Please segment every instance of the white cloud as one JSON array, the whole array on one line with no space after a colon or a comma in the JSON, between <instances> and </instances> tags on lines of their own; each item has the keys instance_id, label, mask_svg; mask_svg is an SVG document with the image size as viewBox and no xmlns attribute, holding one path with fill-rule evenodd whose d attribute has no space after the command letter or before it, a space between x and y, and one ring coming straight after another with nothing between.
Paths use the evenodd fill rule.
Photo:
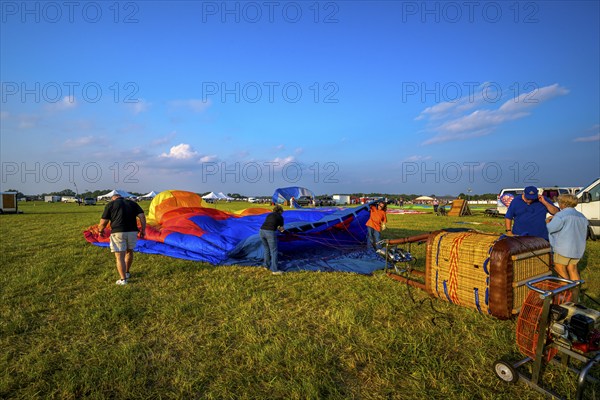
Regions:
<instances>
[{"instance_id":1,"label":"white cloud","mask_svg":"<svg viewBox=\"0 0 600 400\"><path fill-rule=\"evenodd\" d=\"M218 160L218 157L215 155L205 155L207 156L202 156L199 160L200 163L214 162Z\"/></svg>"},{"instance_id":2,"label":"white cloud","mask_svg":"<svg viewBox=\"0 0 600 400\"><path fill-rule=\"evenodd\" d=\"M68 148L77 148L87 146L92 144L96 141L94 136L82 136L84 137L80 137L72 139L68 139L64 142L64 146Z\"/></svg>"},{"instance_id":3,"label":"white cloud","mask_svg":"<svg viewBox=\"0 0 600 400\"><path fill-rule=\"evenodd\" d=\"M187 160L195 157L199 154L195 151L194 151L190 145L182 143L178 145L171 147L168 154L163 153L159 156L163 158L168 158L180 160Z\"/></svg>"},{"instance_id":4,"label":"white cloud","mask_svg":"<svg viewBox=\"0 0 600 400\"><path fill-rule=\"evenodd\" d=\"M440 103L430 107L428 107L419 114L414 120L422 120L430 116L430 118L439 118L440 114L442 116L448 114L457 106L458 102L443 102L445 103Z\"/></svg>"},{"instance_id":5,"label":"white cloud","mask_svg":"<svg viewBox=\"0 0 600 400\"><path fill-rule=\"evenodd\" d=\"M68 110L77 107L78 103L74 96L65 96L60 100L54 103L49 103L44 106L45 109L51 112L58 112Z\"/></svg>"},{"instance_id":6,"label":"white cloud","mask_svg":"<svg viewBox=\"0 0 600 400\"><path fill-rule=\"evenodd\" d=\"M406 158L405 161L409 162L422 161L428 160L432 158L431 156L414 155Z\"/></svg>"},{"instance_id":7,"label":"white cloud","mask_svg":"<svg viewBox=\"0 0 600 400\"><path fill-rule=\"evenodd\" d=\"M509 113L513 112L518 113L522 111L536 106L541 103L556 97L565 95L569 93L568 89L561 87L557 84L535 89L527 93L523 93L516 98L506 101L498 110L504 113Z\"/></svg>"},{"instance_id":8,"label":"white cloud","mask_svg":"<svg viewBox=\"0 0 600 400\"><path fill-rule=\"evenodd\" d=\"M600 141L600 133L590 136L578 137L573 140L576 142L591 142Z\"/></svg>"},{"instance_id":9,"label":"white cloud","mask_svg":"<svg viewBox=\"0 0 600 400\"><path fill-rule=\"evenodd\" d=\"M523 118L531 114L531 109L555 97L565 95L569 93L568 89L562 87L557 84L554 84L527 92L505 102L496 109L478 109L467 115L455 116L451 114L462 111L472 107L462 99L455 104L443 103L425 109L416 119L430 118L434 125L428 129L436 133L433 137L422 143L426 145L449 141L464 140L487 135L500 125L506 122Z\"/></svg>"},{"instance_id":10,"label":"white cloud","mask_svg":"<svg viewBox=\"0 0 600 400\"><path fill-rule=\"evenodd\" d=\"M278 157L273 160L272 162L281 164L282 165L293 162L295 161L295 157L291 156L287 156L289 157L282 158Z\"/></svg>"},{"instance_id":11,"label":"white cloud","mask_svg":"<svg viewBox=\"0 0 600 400\"><path fill-rule=\"evenodd\" d=\"M429 118L431 120L436 120L449 117L453 115L458 115L469 110L491 102L491 99L496 99L496 95L490 93L494 88L493 86L489 86L489 83L485 83L479 86L479 92L469 91L467 95L452 101L439 103L424 110L414 120L421 120Z\"/></svg>"},{"instance_id":12,"label":"white cloud","mask_svg":"<svg viewBox=\"0 0 600 400\"><path fill-rule=\"evenodd\" d=\"M168 103L173 107L178 108L186 108L192 111L197 113L204 112L212 104L210 100L205 101L197 99L186 99L184 100L174 100Z\"/></svg>"},{"instance_id":13,"label":"white cloud","mask_svg":"<svg viewBox=\"0 0 600 400\"><path fill-rule=\"evenodd\" d=\"M41 117L36 115L30 114L22 114L18 116L18 123L17 125L18 129L23 130L30 129L36 127L41 119Z\"/></svg>"},{"instance_id":14,"label":"white cloud","mask_svg":"<svg viewBox=\"0 0 600 400\"><path fill-rule=\"evenodd\" d=\"M269 162L267 163L272 163L274 169L276 170L280 170L286 166L287 165L296 162L296 160L294 156L288 156L286 157L277 157Z\"/></svg>"},{"instance_id":15,"label":"white cloud","mask_svg":"<svg viewBox=\"0 0 600 400\"><path fill-rule=\"evenodd\" d=\"M237 152L232 156L236 159L245 159L249 157L250 156L250 152L246 150L241 150Z\"/></svg>"},{"instance_id":16,"label":"white cloud","mask_svg":"<svg viewBox=\"0 0 600 400\"><path fill-rule=\"evenodd\" d=\"M146 112L152 104L140 98L137 102L133 103L126 103L126 105L134 115L137 115L143 112Z\"/></svg>"},{"instance_id":17,"label":"white cloud","mask_svg":"<svg viewBox=\"0 0 600 400\"><path fill-rule=\"evenodd\" d=\"M176 131L171 131L170 133L162 137L160 137L152 141L151 143L153 146L157 146L165 144L172 140L176 135Z\"/></svg>"}]
</instances>

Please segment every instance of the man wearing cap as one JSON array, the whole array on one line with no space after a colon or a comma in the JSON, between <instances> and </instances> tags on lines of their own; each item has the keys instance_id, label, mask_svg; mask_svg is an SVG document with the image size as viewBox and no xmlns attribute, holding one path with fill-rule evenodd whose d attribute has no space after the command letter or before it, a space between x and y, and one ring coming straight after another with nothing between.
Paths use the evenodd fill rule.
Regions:
<instances>
[{"instance_id":1,"label":"man wearing cap","mask_svg":"<svg viewBox=\"0 0 600 400\"><path fill-rule=\"evenodd\" d=\"M538 194L538 189L534 186L527 186L520 198L516 197L512 200L505 216L505 222L506 232L508 235L535 236L548 240L548 231L546 225L546 214L549 213L553 215L559 211L557 207L553 205L551 200L543 196Z\"/></svg>"}]
</instances>

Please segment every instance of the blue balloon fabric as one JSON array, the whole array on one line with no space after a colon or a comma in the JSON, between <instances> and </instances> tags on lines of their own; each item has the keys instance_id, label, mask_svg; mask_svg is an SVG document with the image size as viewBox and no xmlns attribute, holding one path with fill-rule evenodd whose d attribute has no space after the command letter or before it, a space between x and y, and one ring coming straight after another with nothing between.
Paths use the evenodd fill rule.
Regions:
<instances>
[{"instance_id":1,"label":"blue balloon fabric","mask_svg":"<svg viewBox=\"0 0 600 400\"><path fill-rule=\"evenodd\" d=\"M246 214L235 214L205 207L177 208L164 214L160 225L148 225L146 240L139 240L135 250L142 253L159 254L189 260L209 262L214 265L236 265L259 266L263 263L263 249L259 236L259 230L270 210L264 209L256 209ZM376 270L384 268L385 262L371 250L367 250L365 224L369 217L369 210L367 205L353 208L333 208L284 210L285 232L278 234L280 255L279 268L285 271L339 271L369 274ZM85 234L86 240L97 246L108 246L108 240L98 236L91 227Z\"/></svg>"}]
</instances>

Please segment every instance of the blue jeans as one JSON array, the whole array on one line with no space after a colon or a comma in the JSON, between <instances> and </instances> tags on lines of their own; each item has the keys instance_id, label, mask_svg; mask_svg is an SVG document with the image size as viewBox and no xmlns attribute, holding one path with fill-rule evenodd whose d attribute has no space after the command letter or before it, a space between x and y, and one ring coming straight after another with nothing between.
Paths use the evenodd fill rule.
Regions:
<instances>
[{"instance_id":1,"label":"blue jeans","mask_svg":"<svg viewBox=\"0 0 600 400\"><path fill-rule=\"evenodd\" d=\"M277 272L278 270L277 266L278 262L278 248L277 233L276 231L266 230L261 229L259 233L260 238L263 245L264 253L264 262L265 266L269 268L273 272Z\"/></svg>"},{"instance_id":2,"label":"blue jeans","mask_svg":"<svg viewBox=\"0 0 600 400\"><path fill-rule=\"evenodd\" d=\"M367 234L368 240L368 245L369 249L373 249L376 250L382 248L381 244L377 244L381 239L381 233L378 231L369 226L367 226L368 236Z\"/></svg>"}]
</instances>

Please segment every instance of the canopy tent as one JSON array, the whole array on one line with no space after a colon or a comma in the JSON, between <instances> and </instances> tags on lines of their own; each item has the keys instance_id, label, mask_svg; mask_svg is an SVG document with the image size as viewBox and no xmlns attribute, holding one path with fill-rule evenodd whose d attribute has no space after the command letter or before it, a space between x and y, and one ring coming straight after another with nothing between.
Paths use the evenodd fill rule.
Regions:
<instances>
[{"instance_id":1,"label":"canopy tent","mask_svg":"<svg viewBox=\"0 0 600 400\"><path fill-rule=\"evenodd\" d=\"M124 190L116 189L117 190L112 190L112 191L103 195L98 196L97 199L99 201L105 199L109 199L113 196L117 194L121 195L123 198L136 197Z\"/></svg>"},{"instance_id":2,"label":"canopy tent","mask_svg":"<svg viewBox=\"0 0 600 400\"><path fill-rule=\"evenodd\" d=\"M414 199L416 201L431 201L435 200L431 197L427 196L421 196Z\"/></svg>"},{"instance_id":3,"label":"canopy tent","mask_svg":"<svg viewBox=\"0 0 600 400\"><path fill-rule=\"evenodd\" d=\"M203 196L202 195L202 199L207 200L217 200L221 198L216 194L213 192L211 192L207 194Z\"/></svg>"},{"instance_id":4,"label":"canopy tent","mask_svg":"<svg viewBox=\"0 0 600 400\"><path fill-rule=\"evenodd\" d=\"M314 199L315 195L312 191L306 188L300 187L288 187L284 188L280 188L276 189L272 197L273 204L282 204L290 201L293 196L296 200L297 199L302 196L308 196Z\"/></svg>"},{"instance_id":5,"label":"canopy tent","mask_svg":"<svg viewBox=\"0 0 600 400\"><path fill-rule=\"evenodd\" d=\"M147 194L139 197L146 199L153 199L157 194L156 192L152 191Z\"/></svg>"},{"instance_id":6,"label":"canopy tent","mask_svg":"<svg viewBox=\"0 0 600 400\"><path fill-rule=\"evenodd\" d=\"M233 198L226 195L222 192L220 192L216 194L219 198L220 199L229 201L233 201L234 200Z\"/></svg>"}]
</instances>

